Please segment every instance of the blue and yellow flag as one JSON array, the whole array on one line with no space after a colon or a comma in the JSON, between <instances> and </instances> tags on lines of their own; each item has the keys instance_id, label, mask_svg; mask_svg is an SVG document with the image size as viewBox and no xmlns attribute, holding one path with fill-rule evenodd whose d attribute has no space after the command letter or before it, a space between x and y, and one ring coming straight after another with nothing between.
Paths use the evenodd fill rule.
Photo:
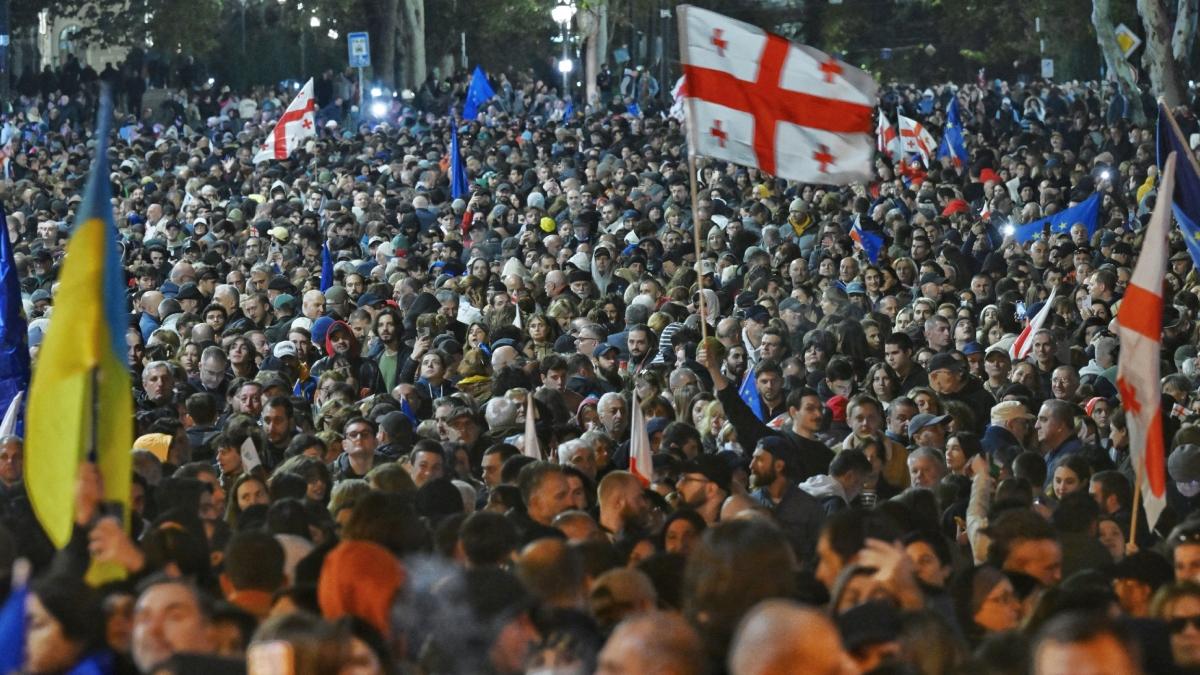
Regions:
<instances>
[{"instance_id":1,"label":"blue and yellow flag","mask_svg":"<svg viewBox=\"0 0 1200 675\"><path fill-rule=\"evenodd\" d=\"M25 479L29 497L40 524L56 546L66 546L72 534L76 485L80 464L93 456L103 480L104 501L122 508L127 516L130 493L132 462L133 403L125 337L128 321L124 276L112 211L107 152L112 113L111 95L106 89L102 95L95 136L95 157L61 270L52 316L36 361L27 407ZM88 581L100 582L94 565Z\"/></svg>"}]
</instances>

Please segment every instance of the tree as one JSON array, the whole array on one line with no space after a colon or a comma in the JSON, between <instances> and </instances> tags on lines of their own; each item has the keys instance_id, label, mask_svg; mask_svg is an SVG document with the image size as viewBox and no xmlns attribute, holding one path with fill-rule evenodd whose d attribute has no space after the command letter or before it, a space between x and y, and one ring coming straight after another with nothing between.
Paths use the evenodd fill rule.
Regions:
<instances>
[{"instance_id":1,"label":"tree","mask_svg":"<svg viewBox=\"0 0 1200 675\"><path fill-rule=\"evenodd\" d=\"M1111 14L1110 0L1093 0L1092 20L1098 43L1104 56L1108 74L1117 80L1126 97L1132 96L1139 90L1133 79L1133 72L1119 46ZM1130 105L1131 117L1136 124L1141 125L1145 123L1145 115L1142 105Z\"/></svg>"},{"instance_id":2,"label":"tree","mask_svg":"<svg viewBox=\"0 0 1200 675\"><path fill-rule=\"evenodd\" d=\"M1156 95L1161 96L1169 106L1176 106L1185 102L1175 51L1172 47L1173 32L1168 20L1166 8L1162 0L1138 0L1138 10L1142 18L1146 36L1142 62L1150 76L1152 88ZM1194 4L1195 0L1180 0L1178 5ZM1193 5L1191 13L1194 17L1195 10ZM1190 38L1180 36L1181 40ZM1180 12L1181 19L1185 13Z\"/></svg>"}]
</instances>

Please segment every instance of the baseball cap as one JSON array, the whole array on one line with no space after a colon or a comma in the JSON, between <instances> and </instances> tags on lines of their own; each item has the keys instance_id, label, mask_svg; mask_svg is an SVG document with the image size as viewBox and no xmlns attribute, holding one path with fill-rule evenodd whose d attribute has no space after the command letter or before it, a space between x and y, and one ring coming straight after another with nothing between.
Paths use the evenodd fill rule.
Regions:
<instances>
[{"instance_id":1,"label":"baseball cap","mask_svg":"<svg viewBox=\"0 0 1200 675\"><path fill-rule=\"evenodd\" d=\"M728 464L714 455L700 455L683 464L681 468L681 474L693 473L702 475L727 492L730 491L730 486L732 479L732 473Z\"/></svg>"},{"instance_id":2,"label":"baseball cap","mask_svg":"<svg viewBox=\"0 0 1200 675\"><path fill-rule=\"evenodd\" d=\"M276 297L273 303L273 307L278 310L286 307L295 308L296 302L294 296L286 293L282 293Z\"/></svg>"},{"instance_id":3,"label":"baseball cap","mask_svg":"<svg viewBox=\"0 0 1200 675\"><path fill-rule=\"evenodd\" d=\"M1011 356L1008 350L1008 348L1000 344L994 344L988 347L985 353L985 358L989 358L995 355L1000 355L1006 360L1011 361Z\"/></svg>"},{"instance_id":4,"label":"baseball cap","mask_svg":"<svg viewBox=\"0 0 1200 675\"><path fill-rule=\"evenodd\" d=\"M760 323L767 323L770 319L770 314L768 310L760 305L754 305L745 311L745 318Z\"/></svg>"},{"instance_id":5,"label":"baseball cap","mask_svg":"<svg viewBox=\"0 0 1200 675\"><path fill-rule=\"evenodd\" d=\"M619 353L620 350L615 346L606 342L604 342L597 345L594 349L592 354L593 358L597 358L609 352L615 352Z\"/></svg>"},{"instance_id":6,"label":"baseball cap","mask_svg":"<svg viewBox=\"0 0 1200 675\"><path fill-rule=\"evenodd\" d=\"M784 462L786 469L790 469L795 465L796 457L792 447L787 441L780 437L776 436L763 436L758 443L758 448L770 453L775 460Z\"/></svg>"},{"instance_id":7,"label":"baseball cap","mask_svg":"<svg viewBox=\"0 0 1200 675\"><path fill-rule=\"evenodd\" d=\"M950 415L945 415L935 416L928 413L920 413L911 418L908 428L910 436L914 435L919 431L924 428L943 424L949 421Z\"/></svg>"},{"instance_id":8,"label":"baseball cap","mask_svg":"<svg viewBox=\"0 0 1200 675\"><path fill-rule=\"evenodd\" d=\"M983 346L973 340L964 345L962 352L965 355L971 355L980 354L984 352Z\"/></svg>"},{"instance_id":9,"label":"baseball cap","mask_svg":"<svg viewBox=\"0 0 1200 675\"><path fill-rule=\"evenodd\" d=\"M933 356L929 361L927 371L930 373L940 370L949 370L953 372L961 372L964 365L961 361L950 354L946 353L940 353Z\"/></svg>"},{"instance_id":10,"label":"baseball cap","mask_svg":"<svg viewBox=\"0 0 1200 675\"><path fill-rule=\"evenodd\" d=\"M272 353L275 358L282 358L288 356L294 357L297 355L295 345L290 341L284 340L275 344L273 348Z\"/></svg>"},{"instance_id":11,"label":"baseball cap","mask_svg":"<svg viewBox=\"0 0 1200 675\"><path fill-rule=\"evenodd\" d=\"M994 405L991 409L990 415L993 420L1009 421L1015 419L1033 419L1036 417L1027 411L1022 403L1018 401L1003 401Z\"/></svg>"}]
</instances>

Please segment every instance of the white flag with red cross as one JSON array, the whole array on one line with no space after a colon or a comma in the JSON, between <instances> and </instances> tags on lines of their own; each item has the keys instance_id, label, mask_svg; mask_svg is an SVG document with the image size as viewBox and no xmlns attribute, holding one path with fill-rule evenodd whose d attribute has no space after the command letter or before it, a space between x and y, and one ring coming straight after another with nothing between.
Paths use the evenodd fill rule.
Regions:
<instances>
[{"instance_id":1,"label":"white flag with red cross","mask_svg":"<svg viewBox=\"0 0 1200 675\"><path fill-rule=\"evenodd\" d=\"M813 48L795 44L755 26L691 5L678 6L680 41L688 110L687 123L690 150L697 154L756 168L780 178L820 184L840 184L871 180L874 145L872 116L878 85L866 73Z\"/></svg>"},{"instance_id":2,"label":"white flag with red cross","mask_svg":"<svg viewBox=\"0 0 1200 675\"><path fill-rule=\"evenodd\" d=\"M306 84L301 88L296 97L280 117L275 127L260 146L259 151L253 159L254 163L270 160L284 160L308 138L316 136L315 111L315 104L313 96L313 81L311 77Z\"/></svg>"},{"instance_id":3,"label":"white flag with red cross","mask_svg":"<svg viewBox=\"0 0 1200 675\"><path fill-rule=\"evenodd\" d=\"M932 136L919 121L898 114L901 141L904 152L919 154L927 167L936 152L938 145Z\"/></svg>"},{"instance_id":4,"label":"white flag with red cross","mask_svg":"<svg viewBox=\"0 0 1200 675\"><path fill-rule=\"evenodd\" d=\"M878 114L878 121L876 131L876 151L898 160L901 158L900 146L896 129L891 123L884 112L881 109Z\"/></svg>"},{"instance_id":5,"label":"white flag with red cross","mask_svg":"<svg viewBox=\"0 0 1200 675\"><path fill-rule=\"evenodd\" d=\"M1131 463L1135 470L1149 527L1153 528L1166 504L1166 461L1162 425L1160 377L1161 340L1164 299L1162 293L1168 256L1168 239L1171 217L1171 199L1159 199L1156 204L1147 228L1138 260L1121 302L1117 317L1120 343L1117 377L1117 386L1128 429ZM1159 195L1174 195L1175 153L1170 153L1164 167L1158 190Z\"/></svg>"}]
</instances>

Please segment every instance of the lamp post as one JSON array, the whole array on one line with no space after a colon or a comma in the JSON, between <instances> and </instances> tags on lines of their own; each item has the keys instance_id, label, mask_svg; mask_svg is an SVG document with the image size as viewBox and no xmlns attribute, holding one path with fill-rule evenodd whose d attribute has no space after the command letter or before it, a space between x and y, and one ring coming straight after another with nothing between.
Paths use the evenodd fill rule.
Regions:
<instances>
[{"instance_id":1,"label":"lamp post","mask_svg":"<svg viewBox=\"0 0 1200 675\"><path fill-rule=\"evenodd\" d=\"M569 57L568 48L568 31L569 25L576 12L576 8L570 0L560 1L551 11L551 18L561 26L562 50L562 56L558 64L558 69L562 76L562 98L566 97L569 90L569 76L573 69L574 64Z\"/></svg>"}]
</instances>

